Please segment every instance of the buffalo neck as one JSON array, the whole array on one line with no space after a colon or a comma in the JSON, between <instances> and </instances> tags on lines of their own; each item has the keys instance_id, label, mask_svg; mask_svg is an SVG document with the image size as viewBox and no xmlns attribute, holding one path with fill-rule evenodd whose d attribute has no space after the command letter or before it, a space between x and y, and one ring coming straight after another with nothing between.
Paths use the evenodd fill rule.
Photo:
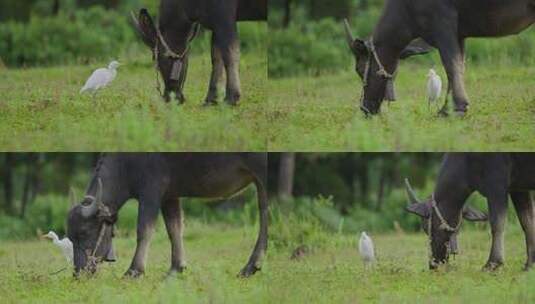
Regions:
<instances>
[{"instance_id":1,"label":"buffalo neck","mask_svg":"<svg viewBox=\"0 0 535 304\"><path fill-rule=\"evenodd\" d=\"M378 56L382 64L389 74L393 74L396 70L400 55L402 51L414 38L414 37L407 22L408 16L403 6L400 7L399 1L388 1L386 7L373 32L372 37Z\"/></svg>"},{"instance_id":2,"label":"buffalo neck","mask_svg":"<svg viewBox=\"0 0 535 304\"><path fill-rule=\"evenodd\" d=\"M474 191L470 186L469 180L465 173L467 172L466 159L461 155L454 154L452 155L447 155L442 165L435 189L434 194L434 198L438 209L450 226L454 226L458 225L459 216L461 213L466 200L472 193Z\"/></svg>"},{"instance_id":3,"label":"buffalo neck","mask_svg":"<svg viewBox=\"0 0 535 304\"><path fill-rule=\"evenodd\" d=\"M191 15L193 14L184 1L177 0L171 1L162 1L160 8L160 18L157 25L165 41L174 52L179 54L184 52L187 48L189 36L192 30L195 18Z\"/></svg>"},{"instance_id":4,"label":"buffalo neck","mask_svg":"<svg viewBox=\"0 0 535 304\"><path fill-rule=\"evenodd\" d=\"M128 174L124 169L123 163L117 161L113 161L114 155L109 155L101 156L101 158L97 164L89 185L86 191L86 196L96 197L99 183L98 180L102 181L102 203L108 207L112 214L116 214L118 211L131 196L128 190L128 185L124 184L125 179L123 175Z\"/></svg>"}]
</instances>

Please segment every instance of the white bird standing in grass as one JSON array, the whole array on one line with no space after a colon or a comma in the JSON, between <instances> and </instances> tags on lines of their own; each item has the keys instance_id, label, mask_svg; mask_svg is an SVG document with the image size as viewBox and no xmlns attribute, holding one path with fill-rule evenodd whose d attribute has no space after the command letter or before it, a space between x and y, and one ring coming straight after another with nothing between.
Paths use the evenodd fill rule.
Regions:
<instances>
[{"instance_id":1,"label":"white bird standing in grass","mask_svg":"<svg viewBox=\"0 0 535 304\"><path fill-rule=\"evenodd\" d=\"M61 248L62 252L66 259L69 263L72 263L73 259L73 245L71 241L66 237L60 240L59 239L56 233L52 231L51 231L47 234L43 236L46 238L52 239L54 244Z\"/></svg>"},{"instance_id":2,"label":"white bird standing in grass","mask_svg":"<svg viewBox=\"0 0 535 304\"><path fill-rule=\"evenodd\" d=\"M94 71L88 79L83 87L80 91L80 93L88 92L93 93L93 97L99 89L103 88L113 81L116 76L117 72L117 68L120 64L116 61L111 61L107 68L100 68Z\"/></svg>"},{"instance_id":3,"label":"white bird standing in grass","mask_svg":"<svg viewBox=\"0 0 535 304\"><path fill-rule=\"evenodd\" d=\"M365 264L366 268L368 268L372 266L375 261L374 245L370 237L363 231L360 238L359 243L359 252Z\"/></svg>"},{"instance_id":4,"label":"white bird standing in grass","mask_svg":"<svg viewBox=\"0 0 535 304\"><path fill-rule=\"evenodd\" d=\"M428 75L427 91L428 95L428 108L430 108L431 104L432 103L437 102L440 97L441 93L442 83L440 76L436 73L434 69L430 69Z\"/></svg>"}]
</instances>

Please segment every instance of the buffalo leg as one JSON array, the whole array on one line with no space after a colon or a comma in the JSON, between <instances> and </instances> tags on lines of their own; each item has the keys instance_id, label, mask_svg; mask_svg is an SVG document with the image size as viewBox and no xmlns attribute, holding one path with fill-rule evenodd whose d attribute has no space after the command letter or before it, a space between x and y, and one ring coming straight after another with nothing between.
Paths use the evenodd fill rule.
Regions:
<instances>
[{"instance_id":1,"label":"buffalo leg","mask_svg":"<svg viewBox=\"0 0 535 304\"><path fill-rule=\"evenodd\" d=\"M492 239L491 251L488 260L483 269L489 271L493 271L503 265L504 259L504 233L507 209L507 194L505 191L504 193L496 194L489 197L488 200Z\"/></svg>"},{"instance_id":2,"label":"buffalo leg","mask_svg":"<svg viewBox=\"0 0 535 304\"><path fill-rule=\"evenodd\" d=\"M162 207L162 212L168 234L171 244L171 265L170 274L177 272L181 273L186 267L186 263L183 242L183 212L180 201L176 199L165 201Z\"/></svg>"},{"instance_id":3,"label":"buffalo leg","mask_svg":"<svg viewBox=\"0 0 535 304\"><path fill-rule=\"evenodd\" d=\"M147 200L141 199L139 203L137 229L137 242L135 254L130 266L124 276L137 277L143 274L145 269L145 262L149 245L154 229L160 207L159 208L159 200ZM158 203L152 203L157 201Z\"/></svg>"},{"instance_id":4,"label":"buffalo leg","mask_svg":"<svg viewBox=\"0 0 535 304\"><path fill-rule=\"evenodd\" d=\"M455 105L455 111L459 114L464 114L468 108L468 100L464 85L464 54L463 56L464 44L463 40L459 42L456 24L448 24L448 26L442 27L437 31L437 43L441 58L448 77L448 88L451 88ZM457 18L453 17L452 19L456 22Z\"/></svg>"},{"instance_id":5,"label":"buffalo leg","mask_svg":"<svg viewBox=\"0 0 535 304\"><path fill-rule=\"evenodd\" d=\"M216 37L216 45L220 48L226 73L226 91L225 102L231 105L237 105L240 98L241 93L239 73L240 49L236 23L235 22L231 25L223 26L220 30L215 33Z\"/></svg>"},{"instance_id":6,"label":"buffalo leg","mask_svg":"<svg viewBox=\"0 0 535 304\"><path fill-rule=\"evenodd\" d=\"M225 69L222 56L221 51L216 42L215 32L212 33L211 54L212 68L208 92L205 101L205 105L213 105L217 104L219 84L221 83L223 76L224 69Z\"/></svg>"},{"instance_id":7,"label":"buffalo leg","mask_svg":"<svg viewBox=\"0 0 535 304\"><path fill-rule=\"evenodd\" d=\"M439 112L439 116L448 116L448 110L449 96L452 92L452 87L450 81L448 81L447 90L445 97L445 101L443 106L442 107ZM463 74L464 76L465 66L465 43L462 39L459 43L463 60Z\"/></svg>"},{"instance_id":8,"label":"buffalo leg","mask_svg":"<svg viewBox=\"0 0 535 304\"><path fill-rule=\"evenodd\" d=\"M170 102L170 95L171 91L166 88L165 90L164 88L163 98L166 103Z\"/></svg>"},{"instance_id":9,"label":"buffalo leg","mask_svg":"<svg viewBox=\"0 0 535 304\"><path fill-rule=\"evenodd\" d=\"M518 217L525 235L526 246L527 254L527 258L525 268L527 271L532 266L535 261L535 226L534 222L535 216L533 205L529 192L512 192L511 197Z\"/></svg>"},{"instance_id":10,"label":"buffalo leg","mask_svg":"<svg viewBox=\"0 0 535 304\"><path fill-rule=\"evenodd\" d=\"M257 271L261 269L261 263L267 249L268 231L268 199L266 190L263 183L257 180L255 183L257 190L257 195L260 217L260 225L259 234L255 246L246 266L240 271L239 275L242 277L248 277L252 275Z\"/></svg>"},{"instance_id":11,"label":"buffalo leg","mask_svg":"<svg viewBox=\"0 0 535 304\"><path fill-rule=\"evenodd\" d=\"M187 72L189 63L189 60L187 56L183 59L182 65L183 65L181 70L178 82L179 82L178 87L175 91L175 97L180 105L186 102L186 99L184 94L183 91L187 76Z\"/></svg>"}]
</instances>

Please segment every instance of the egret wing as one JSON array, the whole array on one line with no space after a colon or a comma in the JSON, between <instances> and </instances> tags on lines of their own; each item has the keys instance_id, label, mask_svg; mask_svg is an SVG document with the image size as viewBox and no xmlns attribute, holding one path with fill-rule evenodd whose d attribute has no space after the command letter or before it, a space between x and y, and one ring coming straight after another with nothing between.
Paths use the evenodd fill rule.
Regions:
<instances>
[{"instance_id":1,"label":"egret wing","mask_svg":"<svg viewBox=\"0 0 535 304\"><path fill-rule=\"evenodd\" d=\"M110 78L109 71L105 68L99 68L93 72L86 82L83 88L82 87L82 91L91 90L96 90L103 86L105 86L109 81L109 76Z\"/></svg>"}]
</instances>

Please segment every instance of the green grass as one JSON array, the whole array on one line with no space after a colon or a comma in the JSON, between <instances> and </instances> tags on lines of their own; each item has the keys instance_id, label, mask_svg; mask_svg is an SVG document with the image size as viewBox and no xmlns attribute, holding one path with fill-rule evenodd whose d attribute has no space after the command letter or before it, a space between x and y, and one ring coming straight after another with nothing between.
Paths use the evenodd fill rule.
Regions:
<instances>
[{"instance_id":1,"label":"green grass","mask_svg":"<svg viewBox=\"0 0 535 304\"><path fill-rule=\"evenodd\" d=\"M488 151L516 151L533 150L535 146L535 67L506 65L492 66L478 66L468 64L466 74L466 89L472 105L465 118L454 117L444 118L437 117L436 110L428 111L426 99L426 77L429 65L406 62L401 64L396 82L397 101L391 105L383 104L382 113L372 119L365 119L358 108L361 86L356 74L352 71L318 77L301 77L270 80L269 85L268 110L271 128L268 137L268 144L271 151L297 150L302 151ZM446 77L440 65L438 71L443 80L443 87L446 88Z\"/></svg>"},{"instance_id":2,"label":"green grass","mask_svg":"<svg viewBox=\"0 0 535 304\"><path fill-rule=\"evenodd\" d=\"M135 280L123 279L122 274L127 269L135 247L135 236L121 237L115 240L118 262L101 266L96 277L74 280L68 270L55 275L49 274L65 266L65 262L58 249L48 242L36 240L3 242L0 248L0 291L3 303L103 303L305 303L527 303L535 301L535 271L527 272L521 271L525 255L524 242L518 226L513 224L506 235L506 266L494 274L480 271L488 255L490 239L488 229L463 231L460 238L461 254L451 263L449 268L434 272L427 270L427 241L423 233L415 234L394 233L378 235L371 233L376 245L378 263L372 271L364 269L356 250L356 236L329 234L327 242L299 261L289 260L292 248L270 246L262 272L249 279L237 279L236 274L245 262L253 246L257 228L231 226L220 224L202 224L197 221L188 221L185 238L189 269L176 279L164 280L169 264L169 244L161 223L151 245L145 277Z\"/></svg>"},{"instance_id":3,"label":"green grass","mask_svg":"<svg viewBox=\"0 0 535 304\"><path fill-rule=\"evenodd\" d=\"M234 150L266 151L265 88L267 76L267 62L265 51L243 53L241 63L242 97L240 107L231 107L221 102L218 107L201 107L207 90L211 67L210 54L197 55L191 58L185 92L187 104L179 107L176 103L165 104L160 98L156 89L155 71L148 50L143 56L120 60L123 64L118 71L118 76L110 86L98 94L94 101L89 95L79 95L79 90L95 68L108 65L104 62L85 66L69 66L10 70L0 71L0 149L12 151L226 151Z\"/></svg>"}]
</instances>

